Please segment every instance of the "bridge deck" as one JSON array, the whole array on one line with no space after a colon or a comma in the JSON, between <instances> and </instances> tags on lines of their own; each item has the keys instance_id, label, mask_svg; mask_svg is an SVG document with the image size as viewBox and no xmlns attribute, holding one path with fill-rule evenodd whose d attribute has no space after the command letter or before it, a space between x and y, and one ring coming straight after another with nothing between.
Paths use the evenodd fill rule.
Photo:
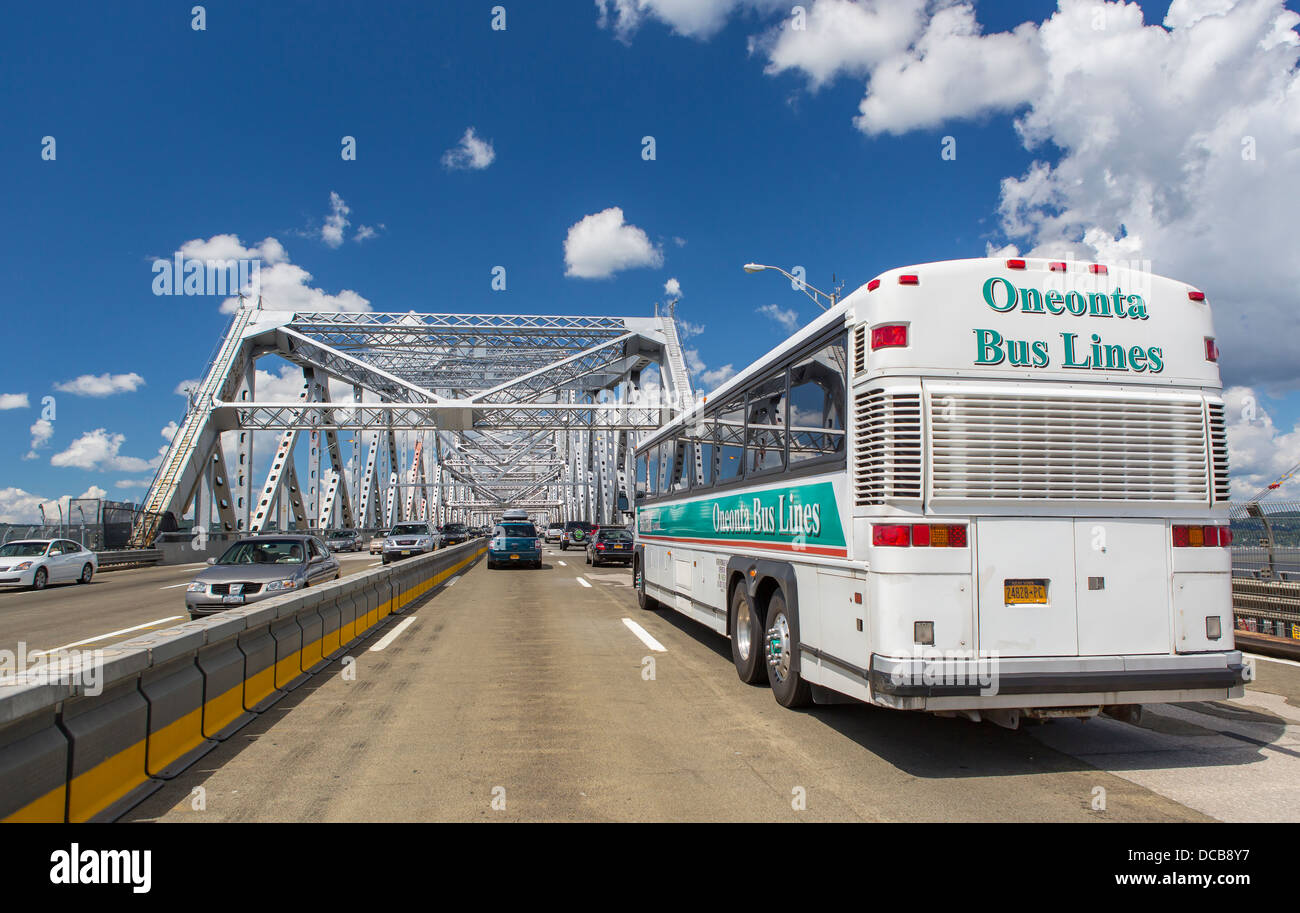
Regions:
<instances>
[{"instance_id":1,"label":"bridge deck","mask_svg":"<svg viewBox=\"0 0 1300 913\"><path fill-rule=\"evenodd\" d=\"M355 651L355 681L344 680L338 662L297 690L128 815L131 820L217 821L376 820L1091 820L1298 820L1300 814L1300 666L1260 661L1260 679L1240 702L1157 708L1139 727L1103 718L1084 724L1068 721L1013 732L982 724L847 705L794 713L777 706L767 689L742 685L733 672L726 640L672 613L639 613L624 569L586 569L581 553L547 548L545 569L490 571L481 563L413 612L414 620L377 652L370 650L406 622L397 617ZM642 679L643 659L652 653L622 621L638 621L666 650L656 654L655 680ZM1105 788L1106 812L1092 810L1096 786ZM192 808L192 790L204 788L205 811ZM805 790L807 810L793 809L797 787ZM504 789L505 810L492 808L496 788Z\"/></svg>"}]
</instances>

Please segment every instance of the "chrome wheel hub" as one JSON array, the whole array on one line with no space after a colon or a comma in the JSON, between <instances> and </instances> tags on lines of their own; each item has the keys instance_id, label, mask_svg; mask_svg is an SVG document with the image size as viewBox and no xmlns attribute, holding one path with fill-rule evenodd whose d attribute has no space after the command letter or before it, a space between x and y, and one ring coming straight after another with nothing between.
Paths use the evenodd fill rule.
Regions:
<instances>
[{"instance_id":1,"label":"chrome wheel hub","mask_svg":"<svg viewBox=\"0 0 1300 913\"><path fill-rule=\"evenodd\" d=\"M790 676L791 658L791 639L789 623L784 613L778 614L773 624L767 631L767 644L768 664L772 669L778 682L783 682Z\"/></svg>"},{"instance_id":2,"label":"chrome wheel hub","mask_svg":"<svg viewBox=\"0 0 1300 913\"><path fill-rule=\"evenodd\" d=\"M735 634L738 650L743 660L748 660L752 646L752 638L750 626L750 610L747 601L742 600L737 611L736 619Z\"/></svg>"}]
</instances>

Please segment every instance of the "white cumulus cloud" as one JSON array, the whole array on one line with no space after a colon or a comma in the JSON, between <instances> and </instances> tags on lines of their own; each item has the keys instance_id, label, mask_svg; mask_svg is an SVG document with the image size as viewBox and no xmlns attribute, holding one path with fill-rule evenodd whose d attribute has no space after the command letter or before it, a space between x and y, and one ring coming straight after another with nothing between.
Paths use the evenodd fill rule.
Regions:
<instances>
[{"instance_id":1,"label":"white cumulus cloud","mask_svg":"<svg viewBox=\"0 0 1300 913\"><path fill-rule=\"evenodd\" d=\"M22 393L20 394L0 394L0 411L22 408L29 408L29 403L28 394Z\"/></svg>"},{"instance_id":2,"label":"white cumulus cloud","mask_svg":"<svg viewBox=\"0 0 1300 913\"><path fill-rule=\"evenodd\" d=\"M634 268L663 266L663 252L650 241L645 231L624 221L623 209L612 207L597 213L588 215L570 227L564 245L566 275L581 278L607 278L620 271Z\"/></svg>"},{"instance_id":3,"label":"white cumulus cloud","mask_svg":"<svg viewBox=\"0 0 1300 913\"><path fill-rule=\"evenodd\" d=\"M449 170L484 170L495 161L496 154L491 141L484 141L477 134L473 126L467 128L458 145L446 151L441 159L443 167Z\"/></svg>"},{"instance_id":4,"label":"white cumulus cloud","mask_svg":"<svg viewBox=\"0 0 1300 913\"><path fill-rule=\"evenodd\" d=\"M31 442L29 451L23 458L27 460L37 459L39 455L37 451L47 443L53 435L53 424L47 419L38 419L30 428Z\"/></svg>"},{"instance_id":5,"label":"white cumulus cloud","mask_svg":"<svg viewBox=\"0 0 1300 913\"><path fill-rule=\"evenodd\" d=\"M76 395L100 398L120 393L133 392L144 385L144 378L133 372L124 374L81 375L73 380L55 384L54 388L59 391Z\"/></svg>"},{"instance_id":6,"label":"white cumulus cloud","mask_svg":"<svg viewBox=\"0 0 1300 913\"><path fill-rule=\"evenodd\" d=\"M70 444L68 448L52 456L50 462L52 466L78 468L86 470L113 470L127 472L138 472L157 467L161 459L161 455L152 460L120 455L120 450L125 441L125 436L119 433L112 433L100 428L85 433Z\"/></svg>"},{"instance_id":7,"label":"white cumulus cloud","mask_svg":"<svg viewBox=\"0 0 1300 913\"><path fill-rule=\"evenodd\" d=\"M767 304L757 308L757 312L772 319L788 333L794 333L798 328L800 323L798 314L795 310L781 307L775 304Z\"/></svg>"}]
</instances>

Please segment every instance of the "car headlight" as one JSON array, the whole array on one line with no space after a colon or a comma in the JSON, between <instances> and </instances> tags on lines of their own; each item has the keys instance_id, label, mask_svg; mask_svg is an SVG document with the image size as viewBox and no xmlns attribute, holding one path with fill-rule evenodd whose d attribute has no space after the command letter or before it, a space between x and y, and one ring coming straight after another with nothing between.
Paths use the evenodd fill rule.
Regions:
<instances>
[{"instance_id":1,"label":"car headlight","mask_svg":"<svg viewBox=\"0 0 1300 913\"><path fill-rule=\"evenodd\" d=\"M207 583L197 582L193 582L188 585L187 592L194 593L206 593L208 588Z\"/></svg>"},{"instance_id":2,"label":"car headlight","mask_svg":"<svg viewBox=\"0 0 1300 913\"><path fill-rule=\"evenodd\" d=\"M33 562L29 561L25 561L27 562L22 562L12 568L13 571L23 571L29 569L33 566Z\"/></svg>"},{"instance_id":3,"label":"car headlight","mask_svg":"<svg viewBox=\"0 0 1300 913\"><path fill-rule=\"evenodd\" d=\"M269 583L266 587L266 591L284 591L296 589L299 584L294 580L277 580Z\"/></svg>"}]
</instances>

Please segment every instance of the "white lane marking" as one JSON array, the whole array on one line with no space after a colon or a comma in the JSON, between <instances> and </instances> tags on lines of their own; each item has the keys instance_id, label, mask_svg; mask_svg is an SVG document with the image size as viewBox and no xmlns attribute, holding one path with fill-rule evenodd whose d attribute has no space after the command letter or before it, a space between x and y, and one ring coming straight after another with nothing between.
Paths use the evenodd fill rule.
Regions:
<instances>
[{"instance_id":1,"label":"white lane marking","mask_svg":"<svg viewBox=\"0 0 1300 913\"><path fill-rule=\"evenodd\" d=\"M1270 657L1249 653L1242 652L1244 656L1259 660L1300 667L1300 662L1286 659Z\"/></svg>"},{"instance_id":2,"label":"white lane marking","mask_svg":"<svg viewBox=\"0 0 1300 913\"><path fill-rule=\"evenodd\" d=\"M559 566L566 567L567 567L567 563L563 561L558 561Z\"/></svg>"},{"instance_id":3,"label":"white lane marking","mask_svg":"<svg viewBox=\"0 0 1300 913\"><path fill-rule=\"evenodd\" d=\"M397 625L377 643L370 647L370 652L378 652L383 650L388 646L416 620L416 616L412 616L404 620Z\"/></svg>"},{"instance_id":4,"label":"white lane marking","mask_svg":"<svg viewBox=\"0 0 1300 913\"><path fill-rule=\"evenodd\" d=\"M375 562L369 565L369 567L375 567L380 566L382 565L382 561L380 562Z\"/></svg>"},{"instance_id":5,"label":"white lane marking","mask_svg":"<svg viewBox=\"0 0 1300 913\"><path fill-rule=\"evenodd\" d=\"M582 577L577 578L578 583L587 588L591 588L592 584Z\"/></svg>"},{"instance_id":6,"label":"white lane marking","mask_svg":"<svg viewBox=\"0 0 1300 913\"><path fill-rule=\"evenodd\" d=\"M636 622L629 618L624 618L623 623L630 630L650 649L657 652L666 652L666 648Z\"/></svg>"},{"instance_id":7,"label":"white lane marking","mask_svg":"<svg viewBox=\"0 0 1300 913\"><path fill-rule=\"evenodd\" d=\"M161 590L166 590L190 585L188 580L187 582L166 586L159 588Z\"/></svg>"},{"instance_id":8,"label":"white lane marking","mask_svg":"<svg viewBox=\"0 0 1300 913\"><path fill-rule=\"evenodd\" d=\"M456 575L451 578L446 582L445 587L451 587L460 579L460 575Z\"/></svg>"},{"instance_id":9,"label":"white lane marking","mask_svg":"<svg viewBox=\"0 0 1300 913\"><path fill-rule=\"evenodd\" d=\"M161 619L79 641L67 644L44 651L31 651L28 656L37 656L75 647L93 643L113 637L156 626L171 621L179 620L185 616L171 616Z\"/></svg>"}]
</instances>

